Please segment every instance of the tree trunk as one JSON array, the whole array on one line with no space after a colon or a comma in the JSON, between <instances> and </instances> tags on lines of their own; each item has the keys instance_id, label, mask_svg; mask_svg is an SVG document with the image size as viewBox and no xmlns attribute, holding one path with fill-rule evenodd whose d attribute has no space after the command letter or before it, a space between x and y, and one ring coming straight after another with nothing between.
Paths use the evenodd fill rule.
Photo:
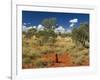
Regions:
<instances>
[{"instance_id":1,"label":"tree trunk","mask_svg":"<svg viewBox=\"0 0 100 80\"><path fill-rule=\"evenodd\" d=\"M58 54L56 54L56 63L58 63Z\"/></svg>"}]
</instances>

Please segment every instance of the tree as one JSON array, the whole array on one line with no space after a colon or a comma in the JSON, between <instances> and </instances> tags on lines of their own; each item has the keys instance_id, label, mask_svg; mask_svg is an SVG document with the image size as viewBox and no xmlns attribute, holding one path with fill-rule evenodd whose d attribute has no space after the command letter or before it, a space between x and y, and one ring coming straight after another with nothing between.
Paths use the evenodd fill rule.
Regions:
<instances>
[{"instance_id":1,"label":"tree","mask_svg":"<svg viewBox=\"0 0 100 80\"><path fill-rule=\"evenodd\" d=\"M46 43L51 43L53 45L52 43L56 42L55 41L55 39L57 36L54 31L53 29L47 29L49 30L45 29L47 30L39 31L36 35L36 37L40 38L40 42L39 40L40 44L41 46L42 45ZM41 43L42 43L43 44L41 44Z\"/></svg>"},{"instance_id":2,"label":"tree","mask_svg":"<svg viewBox=\"0 0 100 80\"><path fill-rule=\"evenodd\" d=\"M82 46L88 48L89 46L90 45L86 45L86 42L90 43L89 42L89 25L84 23L79 25L81 26L78 28L74 27L76 28L73 28L72 32L72 36L73 42L74 40L77 45L79 44L82 44Z\"/></svg>"},{"instance_id":3,"label":"tree","mask_svg":"<svg viewBox=\"0 0 100 80\"><path fill-rule=\"evenodd\" d=\"M26 37L29 38L30 38L34 35L35 35L37 30L33 28L31 29L29 29L27 33L26 31Z\"/></svg>"},{"instance_id":4,"label":"tree","mask_svg":"<svg viewBox=\"0 0 100 80\"><path fill-rule=\"evenodd\" d=\"M72 31L72 38L74 42L78 45L78 37L77 39L78 34L78 30L75 26Z\"/></svg>"},{"instance_id":5,"label":"tree","mask_svg":"<svg viewBox=\"0 0 100 80\"><path fill-rule=\"evenodd\" d=\"M54 29L56 25L56 18L47 18L42 21L42 25L47 29Z\"/></svg>"},{"instance_id":6,"label":"tree","mask_svg":"<svg viewBox=\"0 0 100 80\"><path fill-rule=\"evenodd\" d=\"M56 63L59 63L58 58L58 54L57 53L55 54L56 58Z\"/></svg>"},{"instance_id":7,"label":"tree","mask_svg":"<svg viewBox=\"0 0 100 80\"><path fill-rule=\"evenodd\" d=\"M88 47L86 46L86 42L89 42L89 28L88 24L81 24L79 30L80 35L78 35L79 39L79 40L84 47Z\"/></svg>"}]
</instances>

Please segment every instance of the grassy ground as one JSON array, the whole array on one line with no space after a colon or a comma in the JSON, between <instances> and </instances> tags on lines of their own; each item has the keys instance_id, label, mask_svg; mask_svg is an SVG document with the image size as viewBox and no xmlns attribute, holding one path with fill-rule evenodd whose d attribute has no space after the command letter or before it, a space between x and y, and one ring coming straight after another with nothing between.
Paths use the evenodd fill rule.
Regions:
<instances>
[{"instance_id":1,"label":"grassy ground","mask_svg":"<svg viewBox=\"0 0 100 80\"><path fill-rule=\"evenodd\" d=\"M40 45L41 38L36 38L38 37L34 36L30 38L26 38L24 34L23 36L22 45L23 45L22 62L22 67L23 69L30 68L41 68L56 67L61 67L76 66L88 66L89 64L89 49L85 48L84 47L75 45L76 44L72 41L71 37L62 37L58 36L56 39L56 40L53 44L49 43L49 42L42 45ZM57 53L58 63L56 60L56 55Z\"/></svg>"}]
</instances>

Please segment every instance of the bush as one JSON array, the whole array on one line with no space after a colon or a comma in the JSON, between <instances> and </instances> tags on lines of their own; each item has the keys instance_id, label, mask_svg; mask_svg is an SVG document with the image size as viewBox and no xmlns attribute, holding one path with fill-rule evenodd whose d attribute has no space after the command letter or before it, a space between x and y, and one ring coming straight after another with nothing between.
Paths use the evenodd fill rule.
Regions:
<instances>
[{"instance_id":1,"label":"bush","mask_svg":"<svg viewBox=\"0 0 100 80\"><path fill-rule=\"evenodd\" d=\"M81 44L83 47L88 48L89 48L89 25L87 24L81 24L79 28L73 28L72 33L72 38L74 42L78 45Z\"/></svg>"},{"instance_id":2,"label":"bush","mask_svg":"<svg viewBox=\"0 0 100 80\"><path fill-rule=\"evenodd\" d=\"M61 54L63 52L62 48L58 47L56 47L55 50L57 54Z\"/></svg>"},{"instance_id":3,"label":"bush","mask_svg":"<svg viewBox=\"0 0 100 80\"><path fill-rule=\"evenodd\" d=\"M52 29L48 29L48 30L39 31L36 35L36 36L38 39L39 45L43 46L45 44L51 42L49 43L54 43L55 41L55 39L57 36L53 30Z\"/></svg>"},{"instance_id":4,"label":"bush","mask_svg":"<svg viewBox=\"0 0 100 80\"><path fill-rule=\"evenodd\" d=\"M56 46L55 51L57 54L61 54L66 53L67 49L66 51L66 47L62 48L61 47L57 47Z\"/></svg>"},{"instance_id":5,"label":"bush","mask_svg":"<svg viewBox=\"0 0 100 80\"><path fill-rule=\"evenodd\" d=\"M47 66L49 64L43 59L37 59L34 64L35 66L35 67L39 68L43 68Z\"/></svg>"},{"instance_id":6,"label":"bush","mask_svg":"<svg viewBox=\"0 0 100 80\"><path fill-rule=\"evenodd\" d=\"M24 57L28 57L30 53L31 48L27 47L23 47L22 50L22 55L23 59Z\"/></svg>"},{"instance_id":7,"label":"bush","mask_svg":"<svg viewBox=\"0 0 100 80\"><path fill-rule=\"evenodd\" d=\"M35 59L39 57L40 57L41 54L39 53L41 52L31 48L24 48L23 46L23 52L22 57L24 58L29 57L31 59Z\"/></svg>"},{"instance_id":8,"label":"bush","mask_svg":"<svg viewBox=\"0 0 100 80\"><path fill-rule=\"evenodd\" d=\"M29 56L31 59L35 59L39 57L40 57L40 53L36 52L32 52Z\"/></svg>"},{"instance_id":9,"label":"bush","mask_svg":"<svg viewBox=\"0 0 100 80\"><path fill-rule=\"evenodd\" d=\"M32 62L32 60L28 57L24 58L22 60L23 65L24 64L28 64Z\"/></svg>"},{"instance_id":10,"label":"bush","mask_svg":"<svg viewBox=\"0 0 100 80\"><path fill-rule=\"evenodd\" d=\"M51 48L48 46L45 46L41 47L41 53L45 53L44 54L48 53L53 52L52 48Z\"/></svg>"}]
</instances>

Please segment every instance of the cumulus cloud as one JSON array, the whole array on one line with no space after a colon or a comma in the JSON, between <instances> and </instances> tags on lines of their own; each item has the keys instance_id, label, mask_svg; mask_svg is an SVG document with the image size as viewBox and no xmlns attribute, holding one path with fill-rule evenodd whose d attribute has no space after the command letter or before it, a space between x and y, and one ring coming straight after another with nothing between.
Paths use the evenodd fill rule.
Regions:
<instances>
[{"instance_id":1,"label":"cumulus cloud","mask_svg":"<svg viewBox=\"0 0 100 80\"><path fill-rule=\"evenodd\" d=\"M77 20L79 19L75 18L68 21L71 23L77 23L79 21Z\"/></svg>"},{"instance_id":2,"label":"cumulus cloud","mask_svg":"<svg viewBox=\"0 0 100 80\"><path fill-rule=\"evenodd\" d=\"M72 23L71 22L70 27L73 27L74 25L74 23Z\"/></svg>"},{"instance_id":3,"label":"cumulus cloud","mask_svg":"<svg viewBox=\"0 0 100 80\"><path fill-rule=\"evenodd\" d=\"M22 27L22 31L26 31L26 26L24 24Z\"/></svg>"},{"instance_id":4,"label":"cumulus cloud","mask_svg":"<svg viewBox=\"0 0 100 80\"><path fill-rule=\"evenodd\" d=\"M60 26L54 30L55 32L56 33L60 33L58 32L62 33L65 33L65 29L61 26Z\"/></svg>"},{"instance_id":5,"label":"cumulus cloud","mask_svg":"<svg viewBox=\"0 0 100 80\"><path fill-rule=\"evenodd\" d=\"M33 26L34 29L36 29L36 26Z\"/></svg>"},{"instance_id":6,"label":"cumulus cloud","mask_svg":"<svg viewBox=\"0 0 100 80\"><path fill-rule=\"evenodd\" d=\"M27 25L31 23L23 23L22 30L22 31L26 31L26 32L30 29L34 27L30 26Z\"/></svg>"},{"instance_id":7,"label":"cumulus cloud","mask_svg":"<svg viewBox=\"0 0 100 80\"><path fill-rule=\"evenodd\" d=\"M77 20L79 19L76 18L69 20L70 24L71 22L70 27L72 27L79 21Z\"/></svg>"},{"instance_id":8,"label":"cumulus cloud","mask_svg":"<svg viewBox=\"0 0 100 80\"><path fill-rule=\"evenodd\" d=\"M40 24L37 26L37 30L40 31L40 30L44 30L44 26Z\"/></svg>"},{"instance_id":9,"label":"cumulus cloud","mask_svg":"<svg viewBox=\"0 0 100 80\"><path fill-rule=\"evenodd\" d=\"M23 31L27 32L28 30L34 28L31 26L28 27L24 25L22 27L22 31Z\"/></svg>"},{"instance_id":10,"label":"cumulus cloud","mask_svg":"<svg viewBox=\"0 0 100 80\"><path fill-rule=\"evenodd\" d=\"M32 29L34 27L30 26L26 28L28 29L26 30Z\"/></svg>"}]
</instances>

